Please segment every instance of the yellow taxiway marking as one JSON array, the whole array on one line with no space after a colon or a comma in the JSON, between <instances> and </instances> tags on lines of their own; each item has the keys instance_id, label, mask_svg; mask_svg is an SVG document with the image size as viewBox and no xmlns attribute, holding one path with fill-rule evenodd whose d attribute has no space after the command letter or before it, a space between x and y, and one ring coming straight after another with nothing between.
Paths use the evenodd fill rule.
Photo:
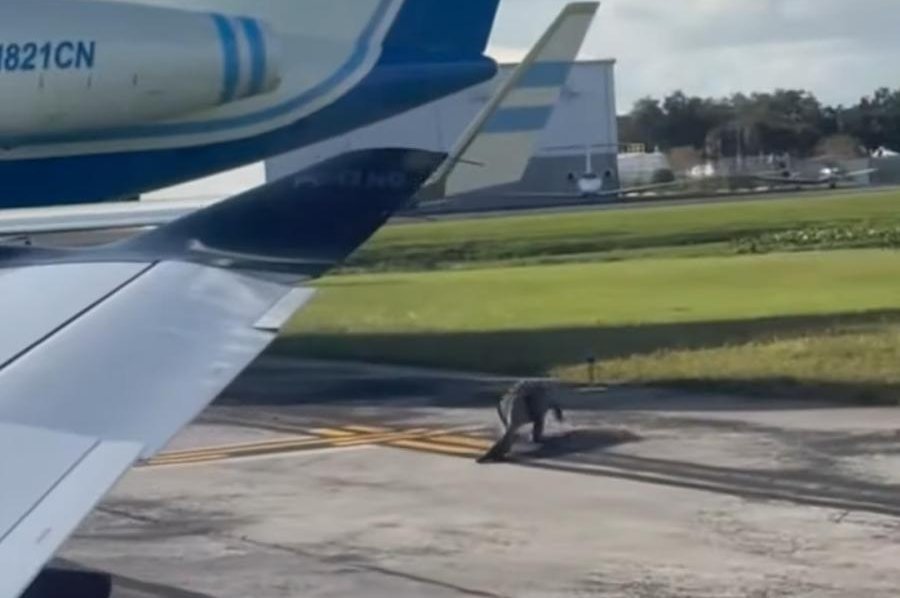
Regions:
<instances>
[{"instance_id":1,"label":"yellow taxiway marking","mask_svg":"<svg viewBox=\"0 0 900 598\"><path fill-rule=\"evenodd\" d=\"M361 444L383 444L398 440L418 437L428 433L427 429L422 428L396 432L380 434L360 435L356 437L339 438L330 440L330 444L337 446L353 446Z\"/></svg>"},{"instance_id":2,"label":"yellow taxiway marking","mask_svg":"<svg viewBox=\"0 0 900 598\"><path fill-rule=\"evenodd\" d=\"M196 464L209 462L222 461L230 458L230 454L226 453L216 454L212 453L190 457L187 456L169 460L152 459L141 465L145 467L156 467L174 465Z\"/></svg>"},{"instance_id":3,"label":"yellow taxiway marking","mask_svg":"<svg viewBox=\"0 0 900 598\"><path fill-rule=\"evenodd\" d=\"M286 453L332 446L343 447L370 444L379 444L420 435L428 430L424 428L386 434L358 434L337 438L313 438L263 443L240 444L222 447L203 448L192 451L182 451L175 453L165 453L145 463L150 466L176 465L220 460L251 456Z\"/></svg>"},{"instance_id":4,"label":"yellow taxiway marking","mask_svg":"<svg viewBox=\"0 0 900 598\"><path fill-rule=\"evenodd\" d=\"M444 435L432 437L435 442L458 445L475 449L486 450L492 447L494 443L487 439L468 436L456 435Z\"/></svg>"},{"instance_id":5,"label":"yellow taxiway marking","mask_svg":"<svg viewBox=\"0 0 900 598\"><path fill-rule=\"evenodd\" d=\"M485 439L464 435L481 428L470 426L440 429L421 428L397 429L358 425L349 425L340 428L296 429L298 433L316 434L315 438L281 439L207 447L164 453L142 464L151 467L199 464L236 459L289 453L327 448L348 448L369 445L381 445L456 456L476 456L491 446L491 442Z\"/></svg>"},{"instance_id":6,"label":"yellow taxiway marking","mask_svg":"<svg viewBox=\"0 0 900 598\"><path fill-rule=\"evenodd\" d=\"M454 456L461 456L474 457L482 454L483 451L464 447L449 445L445 445L434 442L430 442L414 440L402 440L389 443L389 446L416 450L422 452L453 455Z\"/></svg>"},{"instance_id":7,"label":"yellow taxiway marking","mask_svg":"<svg viewBox=\"0 0 900 598\"><path fill-rule=\"evenodd\" d=\"M319 436L332 437L350 437L357 436L358 433L347 430L338 429L334 428L316 428L309 431Z\"/></svg>"},{"instance_id":8,"label":"yellow taxiway marking","mask_svg":"<svg viewBox=\"0 0 900 598\"><path fill-rule=\"evenodd\" d=\"M368 433L379 433L392 431L389 428L369 426L365 425L347 425L342 427L343 429L355 432Z\"/></svg>"},{"instance_id":9,"label":"yellow taxiway marking","mask_svg":"<svg viewBox=\"0 0 900 598\"><path fill-rule=\"evenodd\" d=\"M205 447L194 449L189 449L167 452L159 455L158 459L171 459L183 457L190 457L202 454L251 450L259 450L276 449L284 447L301 446L305 444L312 444L321 442L322 438L308 438L286 439L282 439L225 445Z\"/></svg>"}]
</instances>

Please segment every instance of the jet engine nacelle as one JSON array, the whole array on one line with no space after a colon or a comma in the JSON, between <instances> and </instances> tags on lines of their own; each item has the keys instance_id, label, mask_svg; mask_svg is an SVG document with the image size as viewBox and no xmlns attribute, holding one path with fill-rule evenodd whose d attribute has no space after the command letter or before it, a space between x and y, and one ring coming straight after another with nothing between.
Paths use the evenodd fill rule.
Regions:
<instances>
[{"instance_id":1,"label":"jet engine nacelle","mask_svg":"<svg viewBox=\"0 0 900 598\"><path fill-rule=\"evenodd\" d=\"M0 3L0 98L0 146L12 147L54 140L61 134L71 133L72 141L78 141L78 133L91 133L115 127L138 125L164 119L172 119L273 91L280 82L277 37L267 25L255 19L123 3L74 0L20 0Z\"/></svg>"}]
</instances>

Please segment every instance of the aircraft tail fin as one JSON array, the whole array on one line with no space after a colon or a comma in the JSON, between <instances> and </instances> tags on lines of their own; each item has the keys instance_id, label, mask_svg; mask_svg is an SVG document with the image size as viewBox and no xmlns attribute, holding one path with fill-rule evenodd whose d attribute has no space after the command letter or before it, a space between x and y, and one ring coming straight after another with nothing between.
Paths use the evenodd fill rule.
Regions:
<instances>
[{"instance_id":1,"label":"aircraft tail fin","mask_svg":"<svg viewBox=\"0 0 900 598\"><path fill-rule=\"evenodd\" d=\"M548 123L599 5L595 2L580 2L567 5L558 17L521 63L502 84L456 143L447 160L426 185L419 197L423 200L444 198L520 180L533 154L540 135Z\"/></svg>"}]
</instances>

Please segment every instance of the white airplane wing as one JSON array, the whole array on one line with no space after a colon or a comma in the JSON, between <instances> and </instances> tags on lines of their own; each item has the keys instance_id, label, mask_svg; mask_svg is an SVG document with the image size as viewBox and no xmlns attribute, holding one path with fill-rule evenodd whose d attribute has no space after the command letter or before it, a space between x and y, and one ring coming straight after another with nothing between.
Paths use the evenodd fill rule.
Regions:
<instances>
[{"instance_id":1,"label":"white airplane wing","mask_svg":"<svg viewBox=\"0 0 900 598\"><path fill-rule=\"evenodd\" d=\"M860 170L847 172L839 172L833 175L823 175L816 178L793 175L789 177L762 175L755 175L754 178L762 182L778 185L791 186L819 186L839 183L840 182L851 182L855 179L863 176L875 173L879 169L864 169Z\"/></svg>"},{"instance_id":2,"label":"white airplane wing","mask_svg":"<svg viewBox=\"0 0 900 598\"><path fill-rule=\"evenodd\" d=\"M669 188L680 184L680 181L673 181L671 182L657 183L612 189L604 189L592 195L596 197L617 196L615 197L636 193L652 191Z\"/></svg>"},{"instance_id":3,"label":"white airplane wing","mask_svg":"<svg viewBox=\"0 0 900 598\"><path fill-rule=\"evenodd\" d=\"M869 168L848 172L842 175L848 178L853 178L865 176L871 174L877 173L880 170L876 168Z\"/></svg>"},{"instance_id":4,"label":"white airplane wing","mask_svg":"<svg viewBox=\"0 0 900 598\"><path fill-rule=\"evenodd\" d=\"M564 198L572 199L581 198L595 198L618 197L634 193L638 193L664 189L672 187L681 184L681 180L672 182L660 183L600 190L592 193L581 193L577 191L567 192L513 192L508 194L509 197L531 197Z\"/></svg>"},{"instance_id":5,"label":"white airplane wing","mask_svg":"<svg viewBox=\"0 0 900 598\"><path fill-rule=\"evenodd\" d=\"M129 202L114 202L65 206L0 210L0 239L4 238L52 233L64 233L116 229L127 229L153 227L165 224L185 215L213 204L225 198L195 200L160 200Z\"/></svg>"},{"instance_id":6,"label":"white airplane wing","mask_svg":"<svg viewBox=\"0 0 900 598\"><path fill-rule=\"evenodd\" d=\"M98 248L69 250L9 246L0 248L0 428L0 597L20 596L79 523L134 462L153 456L273 341L282 325L314 295L312 289L294 286L323 273L358 247L395 211L406 204L445 156L411 150L370 150L337 157L301 173L225 201L123 242Z\"/></svg>"},{"instance_id":7,"label":"white airplane wing","mask_svg":"<svg viewBox=\"0 0 900 598\"><path fill-rule=\"evenodd\" d=\"M273 340L280 324L313 295L308 288L285 292L285 288L238 274L193 264L163 263L154 265L97 263L16 269L3 275L0 287L7 295L0 303L8 311L4 330L16 329L15 338L3 340L5 365L0 372L0 474L3 479L0 504L0 596L18 596L79 523L136 460L150 456L215 397ZM56 294L45 305L37 294Z\"/></svg>"}]
</instances>

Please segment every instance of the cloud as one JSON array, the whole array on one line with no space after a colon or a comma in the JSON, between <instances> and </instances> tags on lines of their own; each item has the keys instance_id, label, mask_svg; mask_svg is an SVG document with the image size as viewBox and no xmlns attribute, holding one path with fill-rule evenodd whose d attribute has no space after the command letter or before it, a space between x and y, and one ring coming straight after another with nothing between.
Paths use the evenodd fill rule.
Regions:
<instances>
[{"instance_id":1,"label":"cloud","mask_svg":"<svg viewBox=\"0 0 900 598\"><path fill-rule=\"evenodd\" d=\"M660 96L679 88L691 94L720 96L738 92L764 91L787 87L808 89L828 103L852 103L882 86L900 87L900 38L895 31L900 18L900 1L886 0L606 0L585 46L585 57L616 57L619 112L626 111L636 99L646 95ZM503 0L493 42L505 57L520 57L565 4L557 0Z\"/></svg>"},{"instance_id":2,"label":"cloud","mask_svg":"<svg viewBox=\"0 0 900 598\"><path fill-rule=\"evenodd\" d=\"M805 88L829 103L852 103L882 86L900 87L900 37L896 31L900 18L900 0L605 0L583 51L583 58L617 58L617 89L619 112L627 112L635 100L647 95L660 96L677 89L702 96L722 96L737 92L769 91L778 88ZM492 55L500 61L519 60L552 21L567 1L563 0L503 0L492 42ZM184 197L232 192L262 182L262 166L257 165L157 195L164 197Z\"/></svg>"}]
</instances>

